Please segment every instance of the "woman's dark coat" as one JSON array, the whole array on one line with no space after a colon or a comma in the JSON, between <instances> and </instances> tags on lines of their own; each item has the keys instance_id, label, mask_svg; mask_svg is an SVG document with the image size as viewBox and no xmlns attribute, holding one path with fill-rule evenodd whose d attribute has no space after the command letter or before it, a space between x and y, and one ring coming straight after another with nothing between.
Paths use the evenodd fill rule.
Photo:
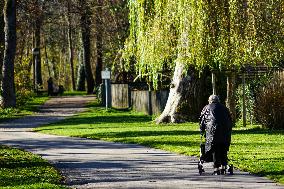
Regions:
<instances>
[{"instance_id":1,"label":"woman's dark coat","mask_svg":"<svg viewBox=\"0 0 284 189\"><path fill-rule=\"evenodd\" d=\"M225 146L226 150L229 151L229 148L231 141L232 122L230 114L228 110L225 106L220 103L211 103L204 107L201 113L200 120L200 130L202 135L206 134L205 135L206 139L205 146L205 153L212 152L214 152L215 147L221 146Z\"/></svg>"}]
</instances>

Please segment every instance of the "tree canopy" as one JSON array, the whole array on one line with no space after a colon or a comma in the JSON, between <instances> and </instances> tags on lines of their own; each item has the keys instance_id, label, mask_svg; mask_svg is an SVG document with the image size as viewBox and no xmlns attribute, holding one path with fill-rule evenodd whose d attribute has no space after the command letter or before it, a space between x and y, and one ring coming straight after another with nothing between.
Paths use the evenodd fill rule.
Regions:
<instances>
[{"instance_id":1,"label":"tree canopy","mask_svg":"<svg viewBox=\"0 0 284 189\"><path fill-rule=\"evenodd\" d=\"M209 66L212 70L233 69L238 69L246 65L263 65L272 66L284 60L284 2L281 0L269 1L271 0L202 0L198 1L194 0L131 0L128 4L130 9L129 13L130 29L129 36L125 43L123 57L126 62L127 68L134 59L136 63L137 72L140 77L146 77L153 82L155 87L157 87L157 83L163 76L163 68L168 67L173 68L177 62L181 62L187 66L192 65L197 69L201 71L205 66Z\"/></svg>"}]
</instances>

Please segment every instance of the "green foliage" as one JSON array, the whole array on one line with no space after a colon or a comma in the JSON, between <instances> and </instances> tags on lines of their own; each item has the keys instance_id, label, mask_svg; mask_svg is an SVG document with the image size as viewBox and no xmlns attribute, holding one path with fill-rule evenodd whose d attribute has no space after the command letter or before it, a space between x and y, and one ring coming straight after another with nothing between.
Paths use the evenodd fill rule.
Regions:
<instances>
[{"instance_id":1,"label":"green foliage","mask_svg":"<svg viewBox=\"0 0 284 189\"><path fill-rule=\"evenodd\" d=\"M8 118L12 116L10 115L15 115L19 113L19 110L14 108L8 108L4 109L0 109L0 118Z\"/></svg>"},{"instance_id":2,"label":"green foliage","mask_svg":"<svg viewBox=\"0 0 284 189\"><path fill-rule=\"evenodd\" d=\"M284 84L283 82L284 76L282 72L282 76L279 74L275 74L273 78L265 83L264 85L260 87L257 94L255 112L256 110L257 119L259 122L268 128L273 129L284 129L284 96Z\"/></svg>"},{"instance_id":3,"label":"green foliage","mask_svg":"<svg viewBox=\"0 0 284 189\"><path fill-rule=\"evenodd\" d=\"M190 123L162 125L157 125L152 122L152 117L130 111L121 111L110 109L108 111L103 108L97 107L92 107L89 111L61 122L44 127L37 128L36 130L46 133L53 134L103 140L110 141L130 143L134 143L188 155L199 156L200 135L198 123ZM258 126L243 128L235 128L233 132L232 141L229 157L235 166L244 170L257 174L267 176L279 182L284 183L284 131L273 131L259 128Z\"/></svg>"},{"instance_id":4,"label":"green foliage","mask_svg":"<svg viewBox=\"0 0 284 189\"><path fill-rule=\"evenodd\" d=\"M163 70L165 66L173 68L176 62L181 62L187 65L194 65L197 69L201 70L207 65L213 69L234 68L239 68L246 64L253 64L251 65L264 64L271 65L283 59L284 55L284 23L283 19L284 13L284 2L281 0L272 1L262 0L249 0L242 2L235 0L229 0L221 1L217 0L209 1L181 0L131 0L129 3L129 19L130 25L129 36L125 43L123 58L127 62L129 68L134 58L136 62L135 67L140 77L145 77L154 82L154 86L157 87L157 82L163 75Z\"/></svg>"},{"instance_id":5,"label":"green foliage","mask_svg":"<svg viewBox=\"0 0 284 189\"><path fill-rule=\"evenodd\" d=\"M19 59L19 56L17 61L15 63L15 80L16 98L17 106L20 107L24 105L33 95L32 93L33 85L32 81L30 77L31 65L31 61L32 61L30 57L23 58Z\"/></svg>"},{"instance_id":6,"label":"green foliage","mask_svg":"<svg viewBox=\"0 0 284 189\"><path fill-rule=\"evenodd\" d=\"M62 178L56 170L49 164L38 156L34 155L31 153L16 149L0 146L0 187L2 188L17 189L22 188L20 189L43 188L65 188L59 185Z\"/></svg>"}]
</instances>

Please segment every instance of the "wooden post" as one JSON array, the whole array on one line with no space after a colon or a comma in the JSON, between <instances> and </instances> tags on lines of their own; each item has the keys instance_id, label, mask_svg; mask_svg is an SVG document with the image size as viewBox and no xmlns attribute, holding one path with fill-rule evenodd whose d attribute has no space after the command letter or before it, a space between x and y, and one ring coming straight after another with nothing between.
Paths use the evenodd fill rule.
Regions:
<instances>
[{"instance_id":1,"label":"wooden post","mask_svg":"<svg viewBox=\"0 0 284 189\"><path fill-rule=\"evenodd\" d=\"M212 83L213 95L216 95L217 94L216 89L216 76L214 72L212 72Z\"/></svg>"},{"instance_id":2,"label":"wooden post","mask_svg":"<svg viewBox=\"0 0 284 189\"><path fill-rule=\"evenodd\" d=\"M151 115L153 114L152 107L152 93L150 89L149 88L148 95L148 114Z\"/></svg>"},{"instance_id":3,"label":"wooden post","mask_svg":"<svg viewBox=\"0 0 284 189\"><path fill-rule=\"evenodd\" d=\"M132 101L131 90L131 86L130 88L129 84L127 84L128 92L128 108L131 108L133 104Z\"/></svg>"},{"instance_id":4,"label":"wooden post","mask_svg":"<svg viewBox=\"0 0 284 189\"><path fill-rule=\"evenodd\" d=\"M242 78L243 92L243 103L242 101L243 105L243 112L242 116L243 120L243 127L246 127L246 100L245 102L246 98L246 96L245 92L246 94L245 89L245 74L243 71Z\"/></svg>"}]
</instances>

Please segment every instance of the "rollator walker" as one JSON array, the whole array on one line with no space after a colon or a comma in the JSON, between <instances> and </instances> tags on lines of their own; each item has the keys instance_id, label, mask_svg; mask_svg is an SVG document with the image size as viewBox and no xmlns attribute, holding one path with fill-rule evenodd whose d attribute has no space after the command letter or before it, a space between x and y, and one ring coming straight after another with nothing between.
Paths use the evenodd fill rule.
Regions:
<instances>
[{"instance_id":1,"label":"rollator walker","mask_svg":"<svg viewBox=\"0 0 284 189\"><path fill-rule=\"evenodd\" d=\"M199 174L201 175L205 172L204 168L203 163L208 162L213 162L213 154L211 153L205 153L205 136L201 135L200 148L200 156L199 160L198 165ZM226 169L224 174L226 174L227 171L230 175L233 175L233 166L231 163L230 165L228 164L229 165Z\"/></svg>"}]
</instances>

